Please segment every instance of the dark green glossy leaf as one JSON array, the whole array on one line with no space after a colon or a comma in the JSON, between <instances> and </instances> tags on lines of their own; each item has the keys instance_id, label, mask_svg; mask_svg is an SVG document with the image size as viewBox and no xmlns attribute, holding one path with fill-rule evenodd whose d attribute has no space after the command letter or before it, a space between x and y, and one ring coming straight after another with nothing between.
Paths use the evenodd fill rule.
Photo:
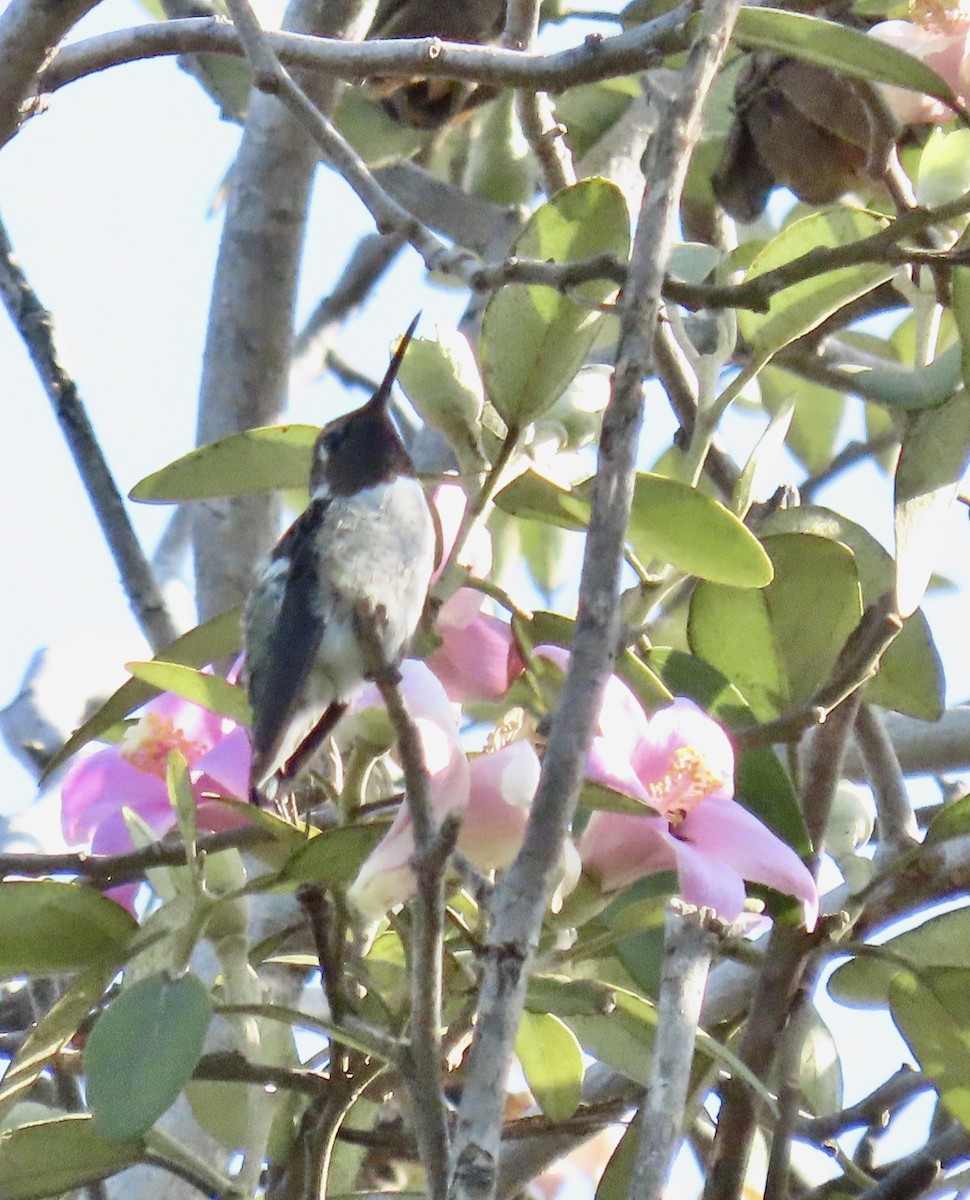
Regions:
<instances>
[{"instance_id":1,"label":"dark green glossy leaf","mask_svg":"<svg viewBox=\"0 0 970 1200\"><path fill-rule=\"evenodd\" d=\"M871 702L923 720L936 720L943 714L944 682L943 670L927 620L920 609L907 619L901 632L884 655L876 678L867 685L866 698ZM889 553L865 528L823 506L805 505L779 511L768 518L761 527L763 533L805 533L843 543L851 549L855 557L864 606L871 604L894 587L895 566Z\"/></svg>"},{"instance_id":2,"label":"dark green glossy leaf","mask_svg":"<svg viewBox=\"0 0 970 1200\"><path fill-rule=\"evenodd\" d=\"M800 13L764 7L744 7L740 10L734 37L743 46L768 49L820 65L850 76L873 82L890 83L936 97L950 104L957 98L948 84L921 60L843 24Z\"/></svg>"},{"instance_id":3,"label":"dark green glossy leaf","mask_svg":"<svg viewBox=\"0 0 970 1200\"><path fill-rule=\"evenodd\" d=\"M791 706L807 702L828 678L846 639L861 617L861 595L852 552L837 542L799 534L780 534L765 539L765 546L774 566L775 578L767 588L756 592L702 581L691 598L688 631L692 649L735 683L759 719L771 719Z\"/></svg>"},{"instance_id":4,"label":"dark green glossy leaf","mask_svg":"<svg viewBox=\"0 0 970 1200\"><path fill-rule=\"evenodd\" d=\"M941 557L947 517L970 458L970 393L961 390L940 406L908 416L895 478L895 521L897 573L896 594L898 610L904 618L914 612L920 604L927 585Z\"/></svg>"},{"instance_id":5,"label":"dark green glossy leaf","mask_svg":"<svg viewBox=\"0 0 970 1200\"><path fill-rule=\"evenodd\" d=\"M0 1135L0 1194L6 1200L41 1200L66 1193L106 1178L138 1162L144 1153L141 1140L120 1142L98 1134L89 1116L74 1115L21 1126Z\"/></svg>"},{"instance_id":6,"label":"dark green glossy leaf","mask_svg":"<svg viewBox=\"0 0 970 1200\"><path fill-rule=\"evenodd\" d=\"M185 665L156 659L150 661L126 663L126 668L135 678L149 684L158 691L170 692L194 703L220 716L227 717L239 724L249 726L251 719L251 712L245 690L241 687L230 683L218 676L200 671Z\"/></svg>"},{"instance_id":7,"label":"dark green glossy leaf","mask_svg":"<svg viewBox=\"0 0 970 1200\"><path fill-rule=\"evenodd\" d=\"M77 884L41 880L37 881L10 881L0 884L0 979L22 975L49 975L102 964L120 962L138 925L129 912L113 901Z\"/></svg>"},{"instance_id":8,"label":"dark green glossy leaf","mask_svg":"<svg viewBox=\"0 0 970 1200\"><path fill-rule=\"evenodd\" d=\"M480 343L480 358L488 397L510 428L522 430L557 400L584 362L603 318L594 308L615 292L615 283L593 279L568 296L545 286L514 284L499 289L490 300L484 314ZM611 253L625 261L629 247L629 214L621 191L607 179L585 179L553 196L533 214L512 250L513 256L561 263L596 254Z\"/></svg>"},{"instance_id":9,"label":"dark green glossy leaf","mask_svg":"<svg viewBox=\"0 0 970 1200\"><path fill-rule=\"evenodd\" d=\"M531 469L520 475L497 494L495 502L499 509L513 516L539 521L566 529L579 530L585 529L589 522L590 506L588 500L577 489L567 490Z\"/></svg>"},{"instance_id":10,"label":"dark green glossy leaf","mask_svg":"<svg viewBox=\"0 0 970 1200\"><path fill-rule=\"evenodd\" d=\"M234 608L194 628L160 651L156 660L196 667L201 667L237 652L241 646L240 608ZM78 728L54 757L45 772L44 780L81 748L113 727L158 694L158 689L136 678L125 683Z\"/></svg>"},{"instance_id":11,"label":"dark green glossy leaf","mask_svg":"<svg viewBox=\"0 0 970 1200\"><path fill-rule=\"evenodd\" d=\"M189 973L175 979L164 973L150 975L122 991L96 1022L86 1046L85 1057L88 1096L96 1131L121 1142L146 1132L172 1104L192 1074L199 1059L212 1014L209 992L199 979Z\"/></svg>"},{"instance_id":12,"label":"dark green glossy leaf","mask_svg":"<svg viewBox=\"0 0 970 1200\"><path fill-rule=\"evenodd\" d=\"M515 1042L515 1050L531 1091L544 1114L552 1120L566 1120L574 1114L580 1102L584 1070L582 1052L574 1032L555 1015L525 1010L522 1015Z\"/></svg>"},{"instance_id":13,"label":"dark green glossy leaf","mask_svg":"<svg viewBox=\"0 0 970 1200\"><path fill-rule=\"evenodd\" d=\"M306 486L309 475L312 448L320 427L292 424L251 429L232 435L196 449L143 479L129 492L132 500L148 503L167 503L221 497L247 495Z\"/></svg>"},{"instance_id":14,"label":"dark green glossy leaf","mask_svg":"<svg viewBox=\"0 0 970 1200\"><path fill-rule=\"evenodd\" d=\"M344 826L326 831L308 841L290 859L282 873L283 879L295 883L315 883L328 886L345 886L353 882L364 860L376 846L389 828L390 821L376 821L365 824Z\"/></svg>"}]
</instances>

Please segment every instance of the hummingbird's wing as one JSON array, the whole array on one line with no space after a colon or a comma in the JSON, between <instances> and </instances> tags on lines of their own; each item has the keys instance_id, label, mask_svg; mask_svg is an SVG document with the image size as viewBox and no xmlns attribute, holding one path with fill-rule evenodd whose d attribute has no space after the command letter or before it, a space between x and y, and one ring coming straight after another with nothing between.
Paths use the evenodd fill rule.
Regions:
<instances>
[{"instance_id":1,"label":"hummingbird's wing","mask_svg":"<svg viewBox=\"0 0 970 1200\"><path fill-rule=\"evenodd\" d=\"M253 748L252 779L257 785L284 763L276 761L293 719L324 632L324 622L320 613L317 547L317 536L325 505L311 504L285 534L246 606L245 619L249 693L253 714L252 737Z\"/></svg>"}]
</instances>

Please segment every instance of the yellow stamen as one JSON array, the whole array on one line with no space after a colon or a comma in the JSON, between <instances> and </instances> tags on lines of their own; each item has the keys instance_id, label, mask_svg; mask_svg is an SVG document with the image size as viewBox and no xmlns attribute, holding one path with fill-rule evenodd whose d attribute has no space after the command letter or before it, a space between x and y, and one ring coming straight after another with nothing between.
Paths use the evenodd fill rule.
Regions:
<instances>
[{"instance_id":1,"label":"yellow stamen","mask_svg":"<svg viewBox=\"0 0 970 1200\"><path fill-rule=\"evenodd\" d=\"M678 825L699 801L709 796L726 782L724 777L713 771L705 758L690 745L683 745L672 752L666 772L658 779L646 784L651 804L674 825Z\"/></svg>"},{"instance_id":2,"label":"yellow stamen","mask_svg":"<svg viewBox=\"0 0 970 1200\"><path fill-rule=\"evenodd\" d=\"M206 748L185 735L174 723L172 718L150 711L126 731L119 746L119 752L122 758L141 771L165 778L168 755L173 750L180 750L190 764L204 752Z\"/></svg>"}]
</instances>

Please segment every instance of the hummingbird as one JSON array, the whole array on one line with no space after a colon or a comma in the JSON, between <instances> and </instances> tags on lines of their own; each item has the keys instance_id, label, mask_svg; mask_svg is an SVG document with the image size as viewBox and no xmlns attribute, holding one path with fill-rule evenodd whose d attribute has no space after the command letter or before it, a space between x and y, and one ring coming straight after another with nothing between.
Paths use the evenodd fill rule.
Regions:
<instances>
[{"instance_id":1,"label":"hummingbird","mask_svg":"<svg viewBox=\"0 0 970 1200\"><path fill-rule=\"evenodd\" d=\"M243 623L247 680L252 713L251 799L258 804L263 797L278 803L332 731L368 674L357 634L357 614L362 608L372 615L385 662L394 666L402 659L422 614L435 561L436 528L428 501L387 407L392 386L417 323L416 316L396 349L381 384L366 405L325 425L313 446L308 506L280 538L245 603Z\"/></svg>"}]
</instances>

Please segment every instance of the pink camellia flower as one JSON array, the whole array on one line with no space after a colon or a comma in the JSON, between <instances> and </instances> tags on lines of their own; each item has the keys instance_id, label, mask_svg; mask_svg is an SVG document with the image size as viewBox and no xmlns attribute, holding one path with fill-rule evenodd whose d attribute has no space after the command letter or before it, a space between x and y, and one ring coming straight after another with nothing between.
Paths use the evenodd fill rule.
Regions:
<instances>
[{"instance_id":1,"label":"pink camellia flower","mask_svg":"<svg viewBox=\"0 0 970 1200\"><path fill-rule=\"evenodd\" d=\"M462 746L453 708L440 682L425 664L417 660L406 660L401 667L401 694L416 726L429 779L429 791L434 816L438 824L449 812L465 810L469 800L470 780L469 764ZM349 898L366 917L375 918L410 897L414 890L414 875L409 863L415 848L410 808L406 802L401 805L388 832L363 864L349 892ZM353 717L383 706L376 686L370 683L353 702L344 720L345 732L353 731Z\"/></svg>"},{"instance_id":2,"label":"pink camellia flower","mask_svg":"<svg viewBox=\"0 0 970 1200\"><path fill-rule=\"evenodd\" d=\"M616 891L647 875L664 870L676 870L682 896L691 904L713 907L724 920L735 920L742 913L745 900L744 880L761 883L801 899L805 926L814 929L820 905L815 880L793 850L734 799L734 752L725 732L690 699L680 698L648 719L627 685L613 676L607 686L587 761L586 778L643 803L644 815L598 811L593 814L578 844L583 867L604 892ZM535 653L563 665L568 653L556 647L538 647Z\"/></svg>"},{"instance_id":3,"label":"pink camellia flower","mask_svg":"<svg viewBox=\"0 0 970 1200\"><path fill-rule=\"evenodd\" d=\"M428 657L428 664L441 681L449 697L458 703L480 700L499 700L508 689L510 655L514 653L514 641L509 623L482 611L486 597L476 589L465 587L458 590L444 602L438 614L436 628L442 642ZM463 489L458 484L442 484L435 490L434 499L442 531L442 563L446 561L455 543L467 502ZM486 579L491 569L491 543L488 531L480 527L464 546L460 560L474 578Z\"/></svg>"},{"instance_id":4,"label":"pink camellia flower","mask_svg":"<svg viewBox=\"0 0 970 1200\"><path fill-rule=\"evenodd\" d=\"M450 812L464 813L456 847L481 870L503 869L512 862L520 846L541 770L538 758L529 741L512 741L498 750L473 756L469 762L462 747L453 711L443 687L424 663L408 659L402 666L401 693L417 727L428 772L432 807L437 824ZM410 862L415 850L411 813L406 801L399 809L389 831L362 866L348 896L366 917L373 919L413 896L416 884ZM348 720L382 703L371 684L353 704Z\"/></svg>"},{"instance_id":5,"label":"pink camellia flower","mask_svg":"<svg viewBox=\"0 0 970 1200\"><path fill-rule=\"evenodd\" d=\"M871 36L917 57L938 74L965 103L970 95L970 15L959 4L949 7L944 4L926 4L919 8L913 7L913 20L892 20L878 23L870 29ZM903 124L939 123L954 117L953 110L935 98L910 90L888 85L881 85L882 94L893 115Z\"/></svg>"},{"instance_id":6,"label":"pink camellia flower","mask_svg":"<svg viewBox=\"0 0 970 1200\"><path fill-rule=\"evenodd\" d=\"M213 832L242 824L243 820L226 806L205 800L207 794L242 799L248 796L250 748L246 729L171 693L164 693L146 705L141 718L127 730L121 742L77 761L70 767L63 782L61 816L64 839L70 844L90 844L96 854L117 854L134 848L121 810L126 807L134 811L160 835L175 823L175 814L168 797L165 777L169 752L179 750L186 758L199 807L199 827ZM129 907L136 888L130 885L108 893Z\"/></svg>"}]
</instances>

